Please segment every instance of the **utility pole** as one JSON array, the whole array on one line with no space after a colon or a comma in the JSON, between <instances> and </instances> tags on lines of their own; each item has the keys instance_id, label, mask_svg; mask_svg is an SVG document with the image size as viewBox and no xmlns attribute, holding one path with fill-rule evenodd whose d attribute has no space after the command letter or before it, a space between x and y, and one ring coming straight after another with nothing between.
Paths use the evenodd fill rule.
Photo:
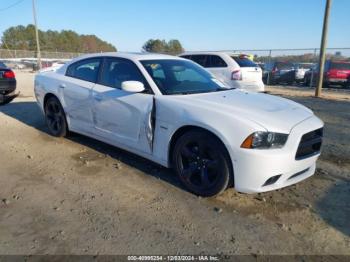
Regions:
<instances>
[{"instance_id":1,"label":"utility pole","mask_svg":"<svg viewBox=\"0 0 350 262\"><path fill-rule=\"evenodd\" d=\"M37 61L38 69L41 70L42 68L41 57L40 44L39 39L39 35L37 23L36 9L35 6L35 0L32 0L33 15L34 19L35 31L36 36L37 54Z\"/></svg>"},{"instance_id":2,"label":"utility pole","mask_svg":"<svg viewBox=\"0 0 350 262\"><path fill-rule=\"evenodd\" d=\"M320 52L319 65L319 69L318 84L315 91L315 96L320 98L322 89L323 83L324 73L324 69L326 54L327 39L328 33L329 14L331 8L332 0L326 0L326 5L324 18L323 27L322 38Z\"/></svg>"}]
</instances>

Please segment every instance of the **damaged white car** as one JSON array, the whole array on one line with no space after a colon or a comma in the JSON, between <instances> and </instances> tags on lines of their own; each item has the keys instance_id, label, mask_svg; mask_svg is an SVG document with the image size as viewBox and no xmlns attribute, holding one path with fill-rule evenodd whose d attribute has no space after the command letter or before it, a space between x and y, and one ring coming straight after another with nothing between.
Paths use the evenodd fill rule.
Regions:
<instances>
[{"instance_id":1,"label":"damaged white car","mask_svg":"<svg viewBox=\"0 0 350 262\"><path fill-rule=\"evenodd\" d=\"M317 160L320 154L323 132L323 122L304 106L282 98L258 93L251 93L227 87L196 63L180 58L166 55L146 54L103 53L80 57L66 64L54 72L42 72L35 77L35 93L39 106L44 114L50 133L55 136L65 136L72 131L97 139L139 155L166 167L173 167L182 182L189 191L202 196L212 196L220 193L230 186L234 186L238 191L247 193L262 192L281 188L298 182L314 174Z\"/></svg>"}]
</instances>

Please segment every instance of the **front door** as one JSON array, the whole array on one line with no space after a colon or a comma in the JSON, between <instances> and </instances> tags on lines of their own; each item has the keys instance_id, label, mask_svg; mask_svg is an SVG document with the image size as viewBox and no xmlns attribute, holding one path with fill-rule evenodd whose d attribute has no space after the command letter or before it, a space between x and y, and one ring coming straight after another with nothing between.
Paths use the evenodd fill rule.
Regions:
<instances>
[{"instance_id":1,"label":"front door","mask_svg":"<svg viewBox=\"0 0 350 262\"><path fill-rule=\"evenodd\" d=\"M125 81L138 81L143 82L146 88L148 88L146 81L136 65L130 60L119 58L105 58L104 64L98 84L94 86L92 94L93 106L93 120L96 131L99 135L104 137L105 139L123 147L132 148L145 153L152 153L153 132L152 121L153 95L149 93L132 93L121 90L121 83Z\"/></svg>"}]
</instances>

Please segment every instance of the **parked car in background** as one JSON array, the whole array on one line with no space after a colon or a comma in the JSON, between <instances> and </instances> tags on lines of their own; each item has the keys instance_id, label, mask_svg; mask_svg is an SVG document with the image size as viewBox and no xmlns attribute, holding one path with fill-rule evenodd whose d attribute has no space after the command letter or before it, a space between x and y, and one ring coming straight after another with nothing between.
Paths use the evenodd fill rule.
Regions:
<instances>
[{"instance_id":1,"label":"parked car in background","mask_svg":"<svg viewBox=\"0 0 350 262\"><path fill-rule=\"evenodd\" d=\"M306 107L286 99L261 93L246 92L238 89L229 89L199 65L189 60L171 56L155 54L100 53L84 56L73 60L56 71L39 73L35 78L35 95L39 106L44 114L50 134L60 137L65 136L71 131L83 134L135 153L166 167L173 167L180 180L190 192L203 196L212 196L222 192L232 184L240 192L251 193L269 191L295 184L313 175L321 149L323 129L323 122Z\"/></svg>"},{"instance_id":2,"label":"parked car in background","mask_svg":"<svg viewBox=\"0 0 350 262\"><path fill-rule=\"evenodd\" d=\"M305 75L305 73L309 71L316 66L315 65L314 63L296 63L295 66L295 82L298 83L304 83Z\"/></svg>"},{"instance_id":3,"label":"parked car in background","mask_svg":"<svg viewBox=\"0 0 350 262\"><path fill-rule=\"evenodd\" d=\"M0 103L3 103L6 98L14 93L16 89L16 82L15 73L3 63L1 61L0 63Z\"/></svg>"},{"instance_id":4,"label":"parked car in background","mask_svg":"<svg viewBox=\"0 0 350 262\"><path fill-rule=\"evenodd\" d=\"M262 92L265 90L263 81L262 80L262 71L260 67L250 59L247 55L223 52L187 52L179 56L193 61L197 63L205 68L211 73L219 80L226 84L230 87L235 88L258 92Z\"/></svg>"},{"instance_id":5,"label":"parked car in background","mask_svg":"<svg viewBox=\"0 0 350 262\"><path fill-rule=\"evenodd\" d=\"M350 73L350 62L348 61L335 61L327 60L325 63L324 73L323 77L324 87L335 86L339 86L347 87L348 77L349 79ZM306 86L310 86L312 80L312 85L315 85L319 75L319 66L316 67L316 68L305 73L304 82Z\"/></svg>"},{"instance_id":6,"label":"parked car in background","mask_svg":"<svg viewBox=\"0 0 350 262\"><path fill-rule=\"evenodd\" d=\"M295 64L291 62L273 61L275 62L270 62L265 64L265 68L264 75L263 79L265 83L270 85L277 84L283 84L281 83L289 84L293 84L295 80Z\"/></svg>"},{"instance_id":7,"label":"parked car in background","mask_svg":"<svg viewBox=\"0 0 350 262\"><path fill-rule=\"evenodd\" d=\"M57 61L58 62L53 62L51 65L51 66L44 68L41 70L39 71L42 72L55 71L57 70L65 64L67 62L63 62Z\"/></svg>"}]
</instances>

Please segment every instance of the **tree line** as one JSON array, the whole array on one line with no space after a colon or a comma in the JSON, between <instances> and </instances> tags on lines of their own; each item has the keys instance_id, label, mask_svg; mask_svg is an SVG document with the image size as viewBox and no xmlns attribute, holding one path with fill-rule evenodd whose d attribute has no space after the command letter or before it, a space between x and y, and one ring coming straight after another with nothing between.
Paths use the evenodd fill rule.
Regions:
<instances>
[{"instance_id":1,"label":"tree line","mask_svg":"<svg viewBox=\"0 0 350 262\"><path fill-rule=\"evenodd\" d=\"M47 31L39 30L39 36L40 46L43 51L87 53L100 52L110 52L117 51L116 47L109 43L100 39L95 35L81 35L71 30L64 30L60 31L48 30ZM26 26L20 25L11 27L5 30L1 38L0 48L6 49L25 50L35 51L37 47L36 46L35 27L31 24ZM168 41L159 39L148 39L142 47L142 51L146 52L176 55L185 51L179 40L173 39Z\"/></svg>"},{"instance_id":2,"label":"tree line","mask_svg":"<svg viewBox=\"0 0 350 262\"><path fill-rule=\"evenodd\" d=\"M117 49L111 44L98 38L96 35L81 35L71 30L54 31L52 30L45 31L39 30L39 37L41 49L47 51L71 52L84 53L116 51ZM35 27L31 24L22 27L22 25L11 27L4 31L1 40L1 48L15 49L20 50L29 50L33 51L36 50Z\"/></svg>"},{"instance_id":3,"label":"tree line","mask_svg":"<svg viewBox=\"0 0 350 262\"><path fill-rule=\"evenodd\" d=\"M272 56L271 58L268 56L259 56L255 55L254 57L254 61L259 62L280 61L287 61L293 63L303 62L304 63L318 63L319 59L319 55L318 54L316 55L312 53L305 53L307 54L295 55L288 55ZM342 55L340 52L338 52L334 54L327 53L326 55L326 59L333 60L350 60L350 58Z\"/></svg>"}]
</instances>

